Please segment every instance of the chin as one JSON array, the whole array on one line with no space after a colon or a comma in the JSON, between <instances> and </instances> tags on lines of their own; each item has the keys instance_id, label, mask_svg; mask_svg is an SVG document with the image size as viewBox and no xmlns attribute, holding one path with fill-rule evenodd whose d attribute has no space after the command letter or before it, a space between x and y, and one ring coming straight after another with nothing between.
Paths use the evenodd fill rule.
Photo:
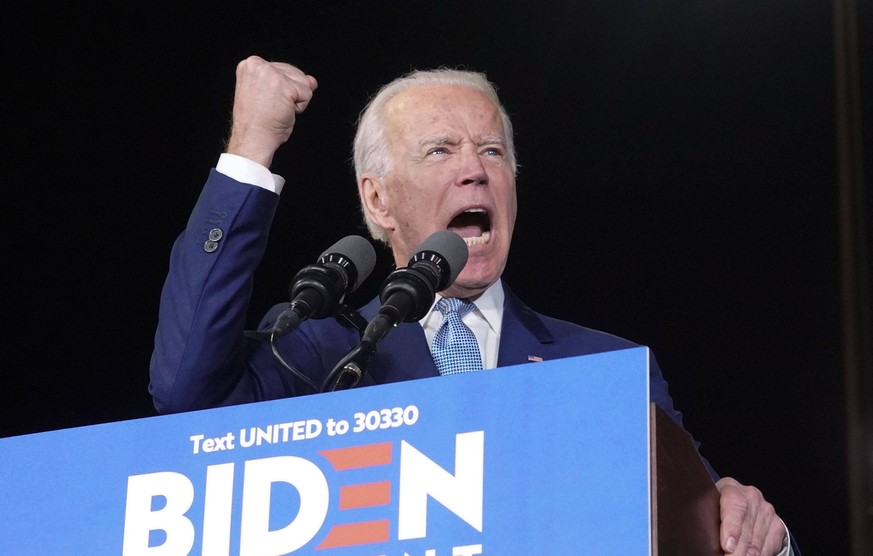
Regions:
<instances>
[{"instance_id":1,"label":"chin","mask_svg":"<svg viewBox=\"0 0 873 556\"><path fill-rule=\"evenodd\" d=\"M493 270L487 271L480 269L466 267L455 281L452 286L445 291L444 294L451 297L458 297L469 298L479 296L500 277L500 273Z\"/></svg>"}]
</instances>

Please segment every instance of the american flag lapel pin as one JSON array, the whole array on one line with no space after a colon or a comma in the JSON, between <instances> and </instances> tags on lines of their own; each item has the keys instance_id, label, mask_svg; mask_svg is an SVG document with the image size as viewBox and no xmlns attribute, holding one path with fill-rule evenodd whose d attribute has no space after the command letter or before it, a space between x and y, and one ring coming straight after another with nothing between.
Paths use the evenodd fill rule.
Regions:
<instances>
[{"instance_id":1,"label":"american flag lapel pin","mask_svg":"<svg viewBox=\"0 0 873 556\"><path fill-rule=\"evenodd\" d=\"M539 356L532 355L528 355L528 361L531 362L543 362L543 358Z\"/></svg>"}]
</instances>

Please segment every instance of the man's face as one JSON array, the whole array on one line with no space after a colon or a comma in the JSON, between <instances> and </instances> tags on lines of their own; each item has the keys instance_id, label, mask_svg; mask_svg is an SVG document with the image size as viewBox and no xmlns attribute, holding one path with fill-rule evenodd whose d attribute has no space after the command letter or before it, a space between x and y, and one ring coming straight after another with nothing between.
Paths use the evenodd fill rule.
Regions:
<instances>
[{"instance_id":1,"label":"man's face","mask_svg":"<svg viewBox=\"0 0 873 556\"><path fill-rule=\"evenodd\" d=\"M363 175L360 183L369 215L387 230L397 266L406 266L415 249L433 232L449 229L464 238L469 248L468 263L446 295L461 297L476 297L499 278L505 268L517 211L514 174L506 156L506 142L498 109L483 93L468 87L447 85L413 87L398 94L385 106L384 117L392 159L391 167L384 179Z\"/></svg>"}]
</instances>

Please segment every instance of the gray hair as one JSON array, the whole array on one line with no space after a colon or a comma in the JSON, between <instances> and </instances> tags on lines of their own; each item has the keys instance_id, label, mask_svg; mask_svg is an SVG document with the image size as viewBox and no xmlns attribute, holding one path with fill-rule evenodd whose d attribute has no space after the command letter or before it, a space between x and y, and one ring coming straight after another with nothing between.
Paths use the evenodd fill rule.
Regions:
<instances>
[{"instance_id":1,"label":"gray hair","mask_svg":"<svg viewBox=\"0 0 873 556\"><path fill-rule=\"evenodd\" d=\"M356 178L359 183L363 172L372 172L383 179L390 170L392 162L383 116L385 105L399 93L414 86L437 85L458 85L473 88L486 95L498 109L501 118L506 144L507 159L514 175L517 169L512 125L509 116L500 101L494 86L483 73L445 68L431 70L416 70L398 78L384 86L370 100L359 117L353 148L353 156ZM361 208L365 222L373 239L389 244L387 231L370 219L361 200Z\"/></svg>"}]
</instances>

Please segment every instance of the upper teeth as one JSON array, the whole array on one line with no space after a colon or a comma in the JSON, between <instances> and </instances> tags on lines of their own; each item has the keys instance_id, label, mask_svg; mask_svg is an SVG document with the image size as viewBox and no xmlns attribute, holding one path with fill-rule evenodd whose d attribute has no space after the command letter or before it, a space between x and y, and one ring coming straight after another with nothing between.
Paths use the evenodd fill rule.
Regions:
<instances>
[{"instance_id":1,"label":"upper teeth","mask_svg":"<svg viewBox=\"0 0 873 556\"><path fill-rule=\"evenodd\" d=\"M472 209L468 209L464 212L469 212L482 213L486 212L485 209L479 208L470 208Z\"/></svg>"}]
</instances>

